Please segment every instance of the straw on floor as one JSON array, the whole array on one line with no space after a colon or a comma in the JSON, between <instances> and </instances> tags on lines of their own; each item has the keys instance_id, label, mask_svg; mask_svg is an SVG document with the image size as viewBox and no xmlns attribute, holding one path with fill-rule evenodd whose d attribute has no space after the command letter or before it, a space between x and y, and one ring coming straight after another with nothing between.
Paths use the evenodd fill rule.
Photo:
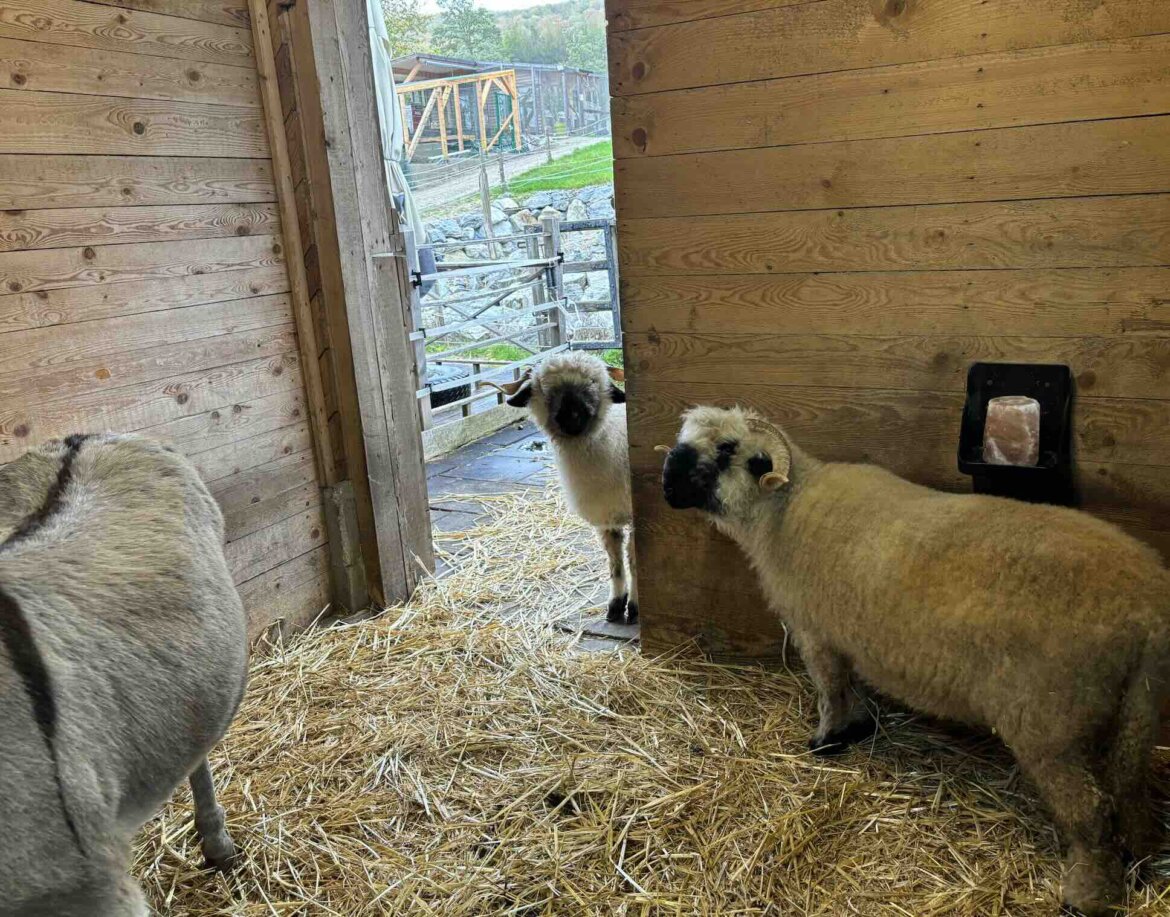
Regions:
<instances>
[{"instance_id":1,"label":"straw on floor","mask_svg":"<svg viewBox=\"0 0 1170 917\"><path fill-rule=\"evenodd\" d=\"M160 913L175 915L629 915L948 915L1052 915L1059 904L1055 834L1006 754L992 741L953 736L904 716L887 717L874 743L826 764L804 750L815 712L808 686L799 674L714 666L690 659L650 659L633 652L583 654L549 623L579 599L576 588L605 575L602 560L555 493L487 498L491 516L480 529L444 542L455 572L422 588L412 602L369 622L307 633L256 657L246 701L212 765L243 861L230 877L202 871L186 792L149 824L138 848L135 869ZM1167 862L1156 861L1154 881L1131 889L1133 914L1170 914Z\"/></svg>"}]
</instances>

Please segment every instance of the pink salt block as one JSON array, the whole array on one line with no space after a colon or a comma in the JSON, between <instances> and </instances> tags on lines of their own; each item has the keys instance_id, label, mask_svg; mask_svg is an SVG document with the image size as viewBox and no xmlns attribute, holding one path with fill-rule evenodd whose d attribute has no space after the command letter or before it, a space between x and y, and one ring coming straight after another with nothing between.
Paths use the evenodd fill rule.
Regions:
<instances>
[{"instance_id":1,"label":"pink salt block","mask_svg":"<svg viewBox=\"0 0 1170 917\"><path fill-rule=\"evenodd\" d=\"M984 431L983 450L984 461L991 464L1019 466L1036 466L1039 459L1040 406L1036 400L1025 396L1001 396L989 400Z\"/></svg>"}]
</instances>

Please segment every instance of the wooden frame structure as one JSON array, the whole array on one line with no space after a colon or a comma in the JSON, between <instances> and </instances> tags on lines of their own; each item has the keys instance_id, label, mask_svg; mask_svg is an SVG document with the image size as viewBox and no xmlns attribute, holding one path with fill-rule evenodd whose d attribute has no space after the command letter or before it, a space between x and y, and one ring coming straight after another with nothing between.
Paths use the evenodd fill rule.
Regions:
<instances>
[{"instance_id":1,"label":"wooden frame structure","mask_svg":"<svg viewBox=\"0 0 1170 917\"><path fill-rule=\"evenodd\" d=\"M421 142L438 142L443 159L449 158L452 128L458 151L463 152L468 138L478 138L480 151L487 153L495 146L508 128L512 129L515 148L519 149L522 144L519 96L515 71L510 68L486 72L403 84L396 87L396 93L401 107L408 160L412 160ZM511 111L501 121L489 139L485 108L494 88L511 98ZM461 91L463 85L474 85L476 118L472 131L465 130ZM424 93L427 97L418 126L413 126L406 98L416 93ZM436 119L436 134L426 136L427 125L433 114ZM453 112L449 110L453 101Z\"/></svg>"}]
</instances>

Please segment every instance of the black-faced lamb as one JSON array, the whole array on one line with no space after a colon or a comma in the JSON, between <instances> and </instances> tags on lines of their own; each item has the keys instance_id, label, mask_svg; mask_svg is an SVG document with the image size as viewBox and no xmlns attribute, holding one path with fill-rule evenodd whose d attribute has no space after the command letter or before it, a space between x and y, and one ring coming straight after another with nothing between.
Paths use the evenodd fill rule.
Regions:
<instances>
[{"instance_id":1,"label":"black-faced lamb","mask_svg":"<svg viewBox=\"0 0 1170 917\"><path fill-rule=\"evenodd\" d=\"M1063 887L1068 911L1104 916L1122 895L1123 856L1149 853L1148 765L1170 672L1170 574L1155 551L1111 525L1078 511L984 496L942 493L910 483L874 466L820 462L795 446L782 431L749 410L698 407L684 414L678 441L665 460L663 483L666 500L676 509L698 508L745 551L771 606L792 631L819 694L820 722L810 745L820 752L835 752L875 728L852 679L931 715L989 727L1005 741L1050 808L1067 846Z\"/></svg>"},{"instance_id":2,"label":"black-faced lamb","mask_svg":"<svg viewBox=\"0 0 1170 917\"><path fill-rule=\"evenodd\" d=\"M613 383L622 379L621 371L607 366L601 359L583 352L566 352L549 357L515 383L492 386L507 394L507 404L528 410L534 422L547 434L554 449L558 473L571 509L597 529L607 553L611 579L607 621L632 624L638 621L638 598L634 560L631 491L624 392Z\"/></svg>"},{"instance_id":3,"label":"black-faced lamb","mask_svg":"<svg viewBox=\"0 0 1170 917\"><path fill-rule=\"evenodd\" d=\"M130 917L149 913L142 892L127 873L132 837L184 779L190 779L202 849L210 864L226 869L236 853L216 799L206 755L227 729L243 693L247 666L246 618L224 559L222 513L190 464L176 453L140 437L75 436L35 449L0 470L0 810L0 913L62 917Z\"/></svg>"}]
</instances>

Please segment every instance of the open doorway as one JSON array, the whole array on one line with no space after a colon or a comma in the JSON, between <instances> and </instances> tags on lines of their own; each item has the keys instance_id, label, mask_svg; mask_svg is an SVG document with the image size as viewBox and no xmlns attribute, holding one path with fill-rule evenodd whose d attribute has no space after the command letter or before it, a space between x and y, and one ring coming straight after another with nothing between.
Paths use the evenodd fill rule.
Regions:
<instances>
[{"instance_id":1,"label":"open doorway","mask_svg":"<svg viewBox=\"0 0 1170 917\"><path fill-rule=\"evenodd\" d=\"M636 640L637 626L607 623L611 567L598 534L584 524L561 525L568 513L556 470L557 451L550 439L492 385L513 383L551 356L578 350L611 367L623 366L603 3L599 0L543 5L517 0L476 3L469 0L387 0L372 27L388 174L403 221L409 285L409 341L417 375L418 421L424 454L438 576L470 561L489 565L501 507L524 503L524 518L542 521L526 527L524 548L565 566L572 588L533 599L564 628L580 631L586 640Z\"/></svg>"}]
</instances>

